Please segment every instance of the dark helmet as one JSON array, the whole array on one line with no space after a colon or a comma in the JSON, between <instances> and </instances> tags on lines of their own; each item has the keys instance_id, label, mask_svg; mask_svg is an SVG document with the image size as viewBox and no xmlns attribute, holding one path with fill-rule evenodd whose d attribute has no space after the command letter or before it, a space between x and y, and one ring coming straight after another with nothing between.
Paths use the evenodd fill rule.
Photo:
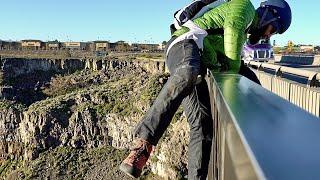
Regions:
<instances>
[{"instance_id":1,"label":"dark helmet","mask_svg":"<svg viewBox=\"0 0 320 180\"><path fill-rule=\"evenodd\" d=\"M260 19L259 28L264 28L269 24L273 25L275 32L281 34L285 32L289 27L291 23L292 18L291 9L289 5L286 1L282 0L269 0L262 2L260 6L257 10L258 15Z\"/></svg>"}]
</instances>

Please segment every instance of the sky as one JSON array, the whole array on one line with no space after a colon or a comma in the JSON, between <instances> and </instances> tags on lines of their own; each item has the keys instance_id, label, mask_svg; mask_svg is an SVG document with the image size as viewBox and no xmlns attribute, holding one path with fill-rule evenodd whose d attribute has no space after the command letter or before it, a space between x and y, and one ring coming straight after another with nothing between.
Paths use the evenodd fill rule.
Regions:
<instances>
[{"instance_id":1,"label":"sky","mask_svg":"<svg viewBox=\"0 0 320 180\"><path fill-rule=\"evenodd\" d=\"M159 43L169 40L170 34L169 26L173 20L173 13L177 10L190 3L191 0L108 0L2 0L0 14L0 39L5 40L39 39L45 41L57 39L61 41L79 41L108 40L112 42L122 40L133 43ZM293 14L293 20L292 25L288 31L281 35L275 35L272 40L276 40L276 44L281 45L285 45L290 40L297 44L307 44L320 45L320 35L319 31L320 25L320 11L319 9L320 1L314 0L306 0L302 1L292 0L286 0L291 6ZM255 7L258 7L260 0L251 0Z\"/></svg>"}]
</instances>

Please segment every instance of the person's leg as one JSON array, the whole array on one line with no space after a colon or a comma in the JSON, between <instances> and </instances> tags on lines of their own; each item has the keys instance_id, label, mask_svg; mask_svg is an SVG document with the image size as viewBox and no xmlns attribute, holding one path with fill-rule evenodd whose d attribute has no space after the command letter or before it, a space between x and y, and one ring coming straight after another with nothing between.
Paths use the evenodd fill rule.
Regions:
<instances>
[{"instance_id":1,"label":"person's leg","mask_svg":"<svg viewBox=\"0 0 320 180\"><path fill-rule=\"evenodd\" d=\"M155 101L141 121L137 126L135 130L135 137L140 139L137 145L123 162L120 167L121 170L130 175L136 177L140 176L142 169L149 157L153 145L156 145L171 121L173 116L180 105L183 99L191 93L195 85L197 77L200 71L200 53L196 43L192 40L185 40L174 45L170 50L166 61L171 75L157 97Z\"/></svg>"},{"instance_id":2,"label":"person's leg","mask_svg":"<svg viewBox=\"0 0 320 180\"><path fill-rule=\"evenodd\" d=\"M210 102L209 93L206 81L202 79L202 82L195 87L192 93L183 100L182 104L189 122L190 126L190 141L189 146L188 169L188 179L193 180L197 179L205 180L207 176L212 142L213 134L213 119L211 113L211 109Z\"/></svg>"},{"instance_id":3,"label":"person's leg","mask_svg":"<svg viewBox=\"0 0 320 180\"><path fill-rule=\"evenodd\" d=\"M141 138L149 142L153 145L156 145L171 121L173 116L182 102L182 100L192 92L196 82L197 77L200 71L200 54L197 46L193 40L186 40L177 44L170 49L167 60L167 64L171 75L166 83L160 92L155 101L144 117L143 119L137 127L135 133L136 137Z\"/></svg>"}]
</instances>

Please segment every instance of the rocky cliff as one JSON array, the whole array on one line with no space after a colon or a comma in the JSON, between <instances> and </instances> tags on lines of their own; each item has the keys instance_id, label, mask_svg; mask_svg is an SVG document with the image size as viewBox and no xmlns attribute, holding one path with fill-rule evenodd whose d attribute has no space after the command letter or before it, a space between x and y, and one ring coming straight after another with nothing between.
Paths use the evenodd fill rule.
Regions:
<instances>
[{"instance_id":1,"label":"rocky cliff","mask_svg":"<svg viewBox=\"0 0 320 180\"><path fill-rule=\"evenodd\" d=\"M99 71L112 71L127 68L140 68L144 71L151 74L163 73L165 70L165 64L163 60L141 59L136 59L136 57L116 57L114 58L97 58L75 59L49 59L17 58L1 58L0 63L1 67L0 74L0 98L11 100L16 100L28 105L40 100L45 99L45 96L41 96L38 90L42 86L46 85L52 78L58 74L62 75L84 70Z\"/></svg>"},{"instance_id":2,"label":"rocky cliff","mask_svg":"<svg viewBox=\"0 0 320 180\"><path fill-rule=\"evenodd\" d=\"M112 70L117 68L119 69L130 66L133 67L139 67L152 74L157 73L161 73L165 71L165 65L164 61L160 59L158 60L144 58L136 58L134 57L130 59L116 58L112 59L108 58L97 58L75 59L46 59L16 58L1 58L0 62L1 66L2 73L4 74L4 78L10 78L39 71L54 71L58 73L67 72L74 72L78 70L89 69L94 71L101 70Z\"/></svg>"},{"instance_id":3,"label":"rocky cliff","mask_svg":"<svg viewBox=\"0 0 320 180\"><path fill-rule=\"evenodd\" d=\"M89 172L97 179L104 179L111 175L109 171L114 173L114 179L124 178L123 174L115 171L125 154L106 147L122 150L128 149L133 139L133 130L135 126L152 103L167 77L164 73L164 63L155 61L150 62L118 59L114 60L99 60L91 59L85 61L81 60L44 60L9 59L2 61L2 69L7 78L17 82L16 78L36 73L40 70L46 72L55 71L46 83L40 83L37 88L35 94L41 94L42 99L28 104L19 101L11 95L12 99L1 101L0 106L0 177L14 177L17 172L20 178L45 178L49 175L61 178L71 176L66 171L78 166L86 170L85 174L78 172L77 177L86 179ZM172 179L183 178L186 172L187 160L188 125L180 109L151 159L145 173L152 172L163 178ZM62 172L60 164L76 163L67 167ZM104 155L110 157L106 166L101 159ZM65 153L77 159L71 160L60 153ZM45 156L59 157L55 162L55 158L46 161ZM99 171L108 167L106 174ZM61 73L68 70L70 73ZM92 162L87 165L83 162ZM85 156L87 160L82 160ZM54 165L50 165L51 160Z\"/></svg>"}]
</instances>

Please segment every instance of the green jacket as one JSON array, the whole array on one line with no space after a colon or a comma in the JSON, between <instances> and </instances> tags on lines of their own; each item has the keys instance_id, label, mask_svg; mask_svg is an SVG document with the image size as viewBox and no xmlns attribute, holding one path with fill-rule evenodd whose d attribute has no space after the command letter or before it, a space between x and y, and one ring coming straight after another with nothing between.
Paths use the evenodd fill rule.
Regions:
<instances>
[{"instance_id":1,"label":"green jacket","mask_svg":"<svg viewBox=\"0 0 320 180\"><path fill-rule=\"evenodd\" d=\"M208 31L216 29L224 29L223 34L209 34L204 38L203 43L203 48L202 61L209 69L214 70L222 70L237 73L240 68L240 57L243 45L245 42L247 37L246 30L252 23L257 24L257 17L255 9L250 0L230 0L232 1L223 4L215 8L208 11L200 17L193 20L194 24L195 24L202 29ZM173 36L180 36L184 34L190 30L186 27L182 27L182 28L173 33ZM223 69L218 65L219 63L223 65Z\"/></svg>"}]
</instances>

